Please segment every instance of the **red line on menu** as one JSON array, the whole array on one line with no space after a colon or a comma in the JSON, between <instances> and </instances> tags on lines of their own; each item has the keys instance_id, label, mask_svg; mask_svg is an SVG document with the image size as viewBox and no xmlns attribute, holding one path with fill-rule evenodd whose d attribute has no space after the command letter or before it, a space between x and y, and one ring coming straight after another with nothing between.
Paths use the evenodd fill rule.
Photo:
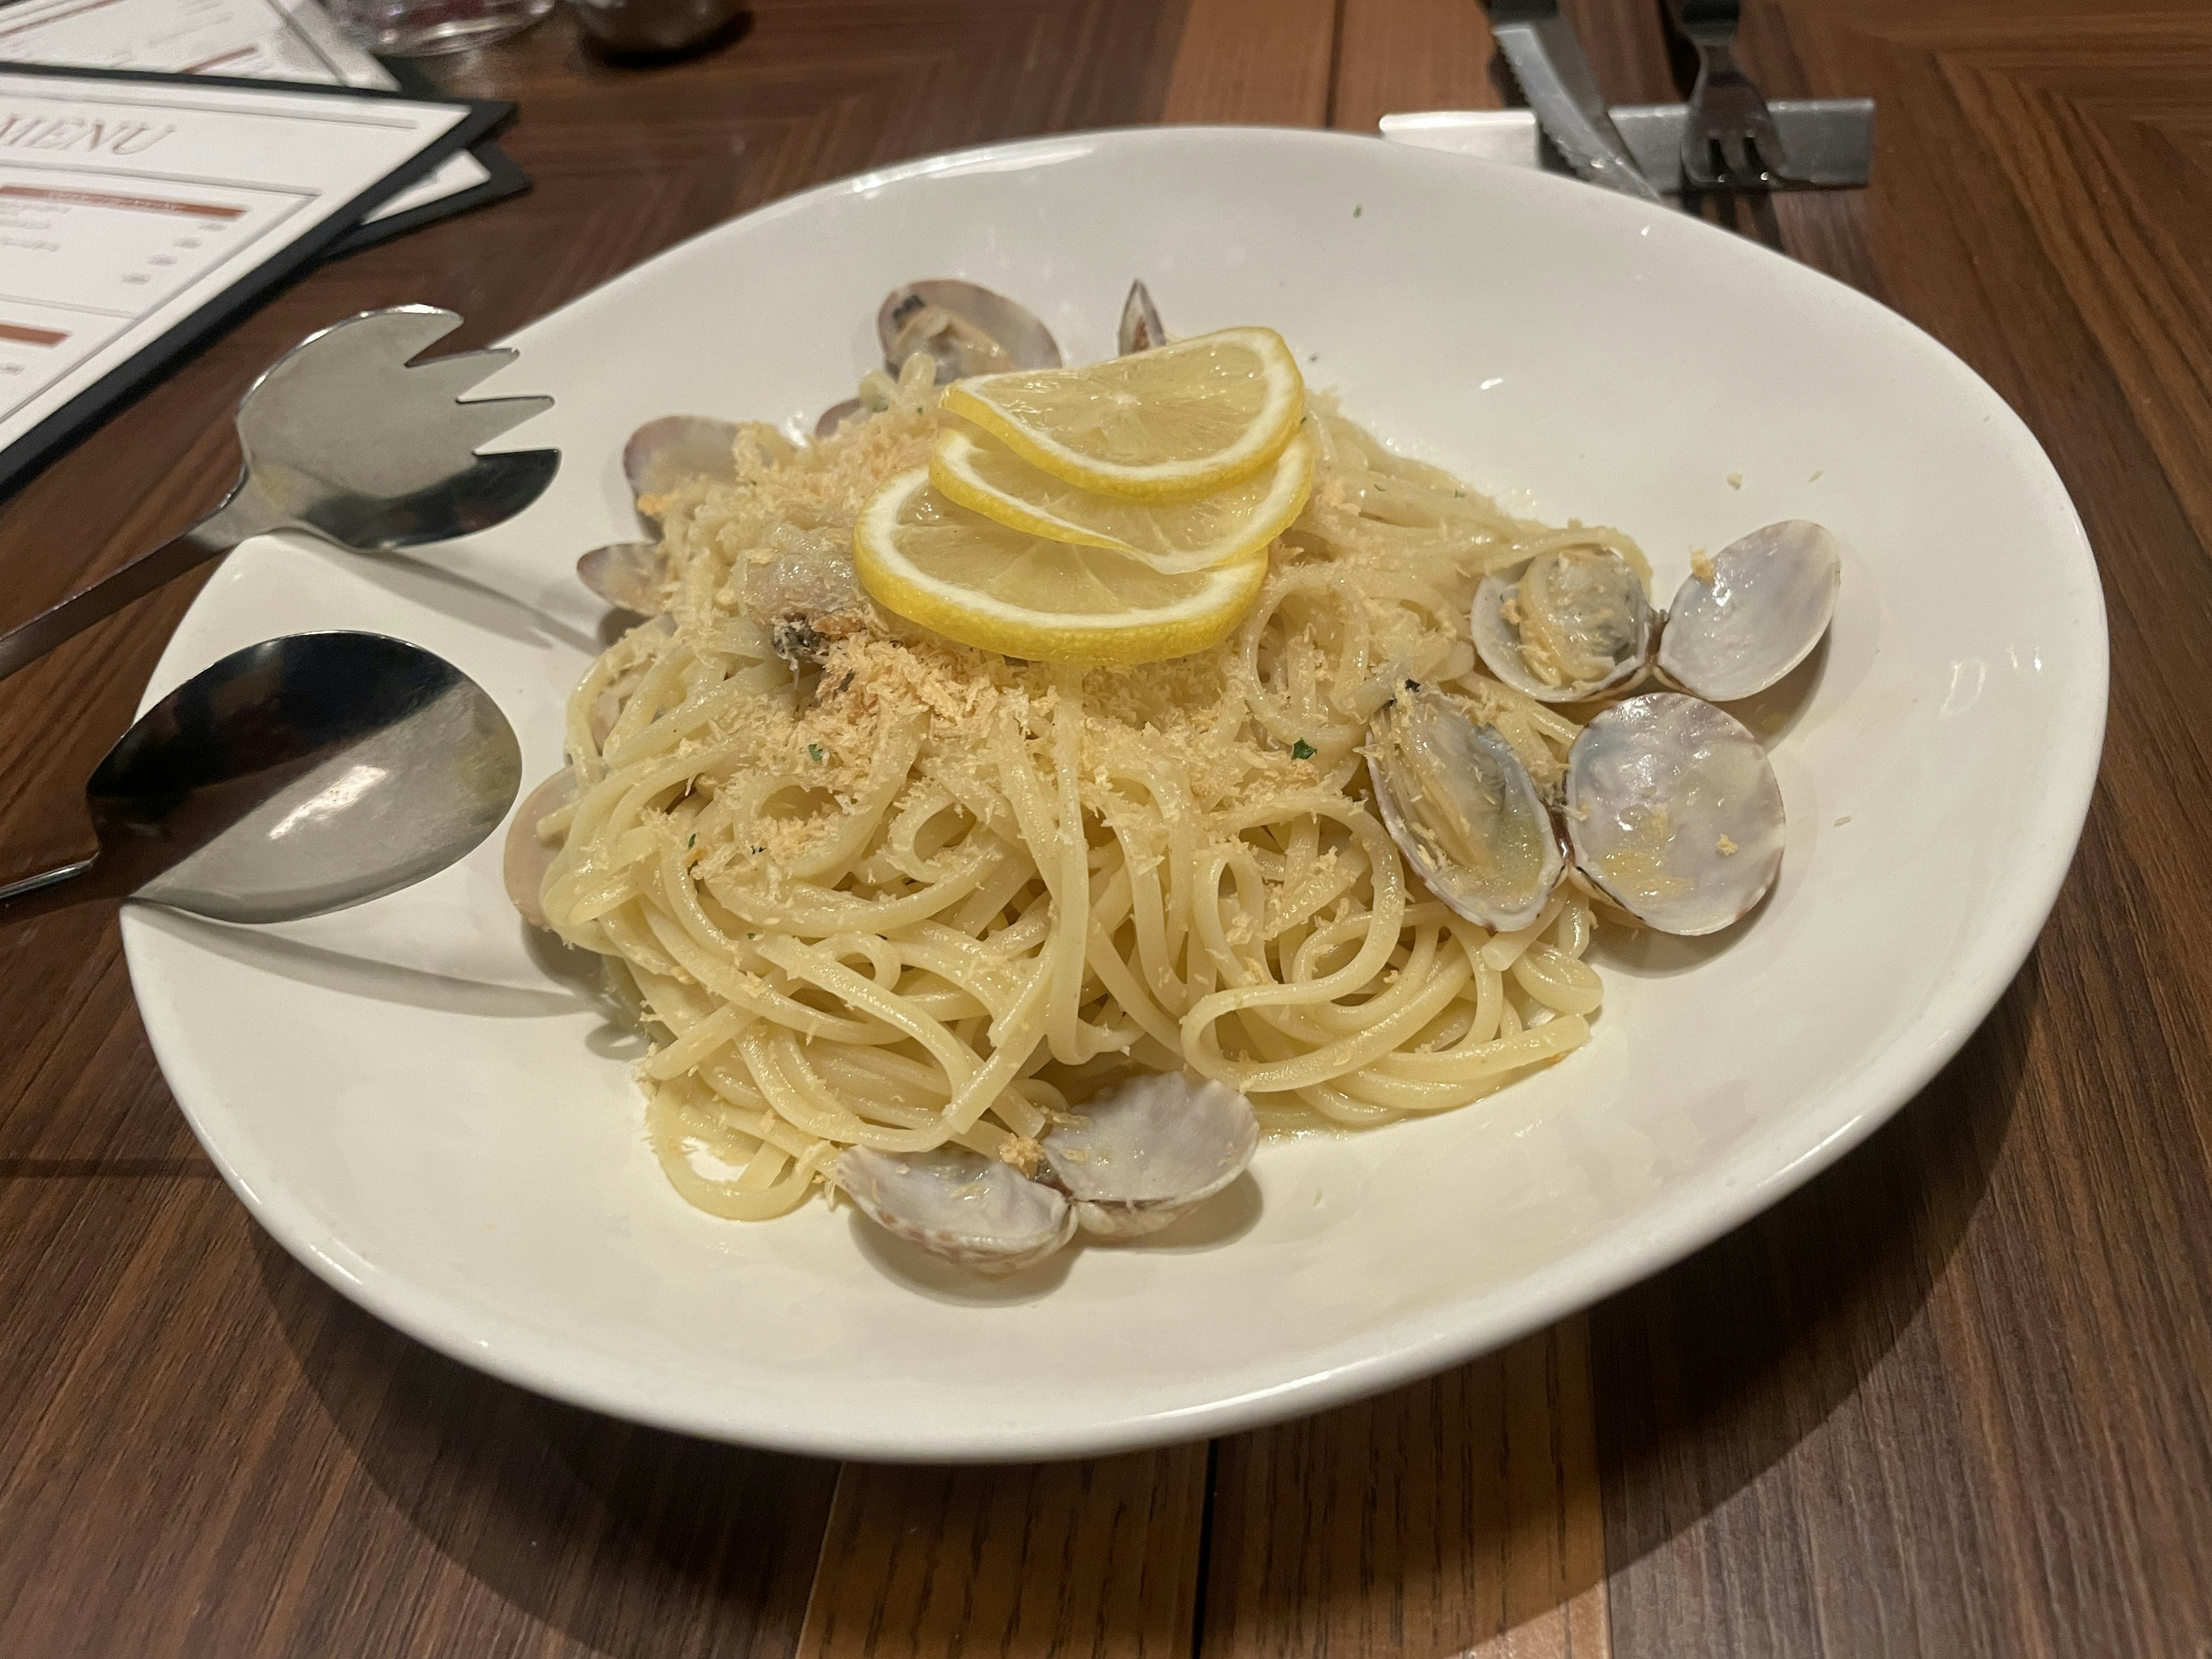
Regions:
<instances>
[{"instance_id":1,"label":"red line on menu","mask_svg":"<svg viewBox=\"0 0 2212 1659\"><path fill-rule=\"evenodd\" d=\"M65 331L0 322L0 341L50 347L64 342L69 337Z\"/></svg>"},{"instance_id":2,"label":"red line on menu","mask_svg":"<svg viewBox=\"0 0 2212 1659\"><path fill-rule=\"evenodd\" d=\"M250 46L237 48L204 61L185 66L180 72L188 74L204 73L225 64L252 56L255 48Z\"/></svg>"},{"instance_id":3,"label":"red line on menu","mask_svg":"<svg viewBox=\"0 0 2212 1659\"><path fill-rule=\"evenodd\" d=\"M130 196L76 189L16 185L0 185L0 198L46 201L65 204L173 214L227 222L242 217L247 210L240 207L142 196Z\"/></svg>"}]
</instances>

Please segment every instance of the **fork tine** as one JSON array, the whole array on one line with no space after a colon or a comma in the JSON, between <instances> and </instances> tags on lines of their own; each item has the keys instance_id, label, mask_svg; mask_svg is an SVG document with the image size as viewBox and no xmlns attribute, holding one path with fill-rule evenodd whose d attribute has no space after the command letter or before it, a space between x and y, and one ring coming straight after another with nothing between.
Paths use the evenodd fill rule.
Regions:
<instances>
[{"instance_id":1,"label":"fork tine","mask_svg":"<svg viewBox=\"0 0 2212 1659\"><path fill-rule=\"evenodd\" d=\"M555 400L550 396L532 395L456 402L436 416L441 431L450 431L457 441L465 439L471 451L551 408Z\"/></svg>"},{"instance_id":2,"label":"fork tine","mask_svg":"<svg viewBox=\"0 0 2212 1659\"><path fill-rule=\"evenodd\" d=\"M434 387L455 398L514 362L520 355L514 348L493 348L444 356L410 364L406 372L411 383L427 392Z\"/></svg>"},{"instance_id":3,"label":"fork tine","mask_svg":"<svg viewBox=\"0 0 2212 1659\"><path fill-rule=\"evenodd\" d=\"M1747 142L1754 162L1760 171L1763 179L1770 183L1778 179L1787 180L1790 176L1786 153L1781 144L1778 133L1769 124L1767 130L1749 134Z\"/></svg>"},{"instance_id":4,"label":"fork tine","mask_svg":"<svg viewBox=\"0 0 2212 1659\"><path fill-rule=\"evenodd\" d=\"M1721 142L1724 161L1726 182L1732 188L1745 190L1759 188L1766 180L1747 133L1738 131L1727 135Z\"/></svg>"}]
</instances>

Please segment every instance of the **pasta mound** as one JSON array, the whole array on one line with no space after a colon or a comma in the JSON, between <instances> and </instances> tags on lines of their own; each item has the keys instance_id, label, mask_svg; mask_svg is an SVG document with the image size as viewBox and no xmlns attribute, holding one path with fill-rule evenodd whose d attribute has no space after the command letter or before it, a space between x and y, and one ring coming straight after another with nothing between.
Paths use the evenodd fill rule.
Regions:
<instances>
[{"instance_id":1,"label":"pasta mound","mask_svg":"<svg viewBox=\"0 0 2212 1659\"><path fill-rule=\"evenodd\" d=\"M1533 927L1498 937L1445 909L1410 874L1372 808L1360 748L1368 720L1407 679L1441 687L1499 729L1541 783L1558 778L1575 724L1479 672L1467 629L1472 590L1485 571L1560 545L1608 546L1644 564L1617 532L1523 523L1444 472L1396 457L1316 396L1306 417L1320 457L1311 501L1273 549L1263 594L1231 640L1199 655L1130 669L1056 670L955 645L877 609L853 583L853 520L881 483L926 461L940 421L925 357L898 381L872 374L862 388L871 411L826 440L799 445L766 425L740 431L734 483L696 482L661 499L667 612L615 643L572 696L566 736L576 799L538 826L557 849L541 894L547 919L568 942L602 953L635 994L655 1045L638 1069L651 1139L679 1191L714 1214L762 1219L799 1205L848 1144L896 1153L953 1143L1025 1167L1042 1131L1131 1071L1191 1070L1244 1091L1273 1129L1368 1125L1463 1105L1584 1042L1601 988L1582 958L1595 923L1587 890L1565 887Z\"/></svg>"}]
</instances>

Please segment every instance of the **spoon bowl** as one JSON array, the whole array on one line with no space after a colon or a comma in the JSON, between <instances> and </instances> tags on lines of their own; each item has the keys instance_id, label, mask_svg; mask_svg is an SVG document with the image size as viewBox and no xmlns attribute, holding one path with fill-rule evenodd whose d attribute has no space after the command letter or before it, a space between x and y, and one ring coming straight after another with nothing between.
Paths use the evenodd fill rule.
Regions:
<instances>
[{"instance_id":1,"label":"spoon bowl","mask_svg":"<svg viewBox=\"0 0 2212 1659\"><path fill-rule=\"evenodd\" d=\"M0 889L0 924L98 897L133 897L226 921L264 924L349 908L427 878L465 855L501 823L522 779L520 744L495 702L457 668L422 647L378 635L338 632L287 635L242 649L202 671L151 707L111 750L88 781L86 795L101 849L94 857Z\"/></svg>"}]
</instances>

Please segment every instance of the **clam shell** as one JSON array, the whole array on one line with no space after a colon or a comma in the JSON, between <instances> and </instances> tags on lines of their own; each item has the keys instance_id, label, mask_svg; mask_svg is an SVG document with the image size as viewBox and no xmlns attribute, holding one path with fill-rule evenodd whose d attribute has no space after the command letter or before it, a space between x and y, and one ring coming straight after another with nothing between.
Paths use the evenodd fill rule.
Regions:
<instances>
[{"instance_id":1,"label":"clam shell","mask_svg":"<svg viewBox=\"0 0 2212 1659\"><path fill-rule=\"evenodd\" d=\"M736 475L733 449L738 429L733 422L695 415L674 415L651 421L637 428L624 448L623 467L634 499L665 494L694 477L702 476L720 481L733 480Z\"/></svg>"},{"instance_id":2,"label":"clam shell","mask_svg":"<svg viewBox=\"0 0 2212 1659\"><path fill-rule=\"evenodd\" d=\"M539 841L536 827L544 818L568 804L574 797L574 776L565 766L537 786L517 806L509 822L503 849L503 882L511 902L527 922L540 929L550 929L540 901L546 874L559 849Z\"/></svg>"},{"instance_id":3,"label":"clam shell","mask_svg":"<svg viewBox=\"0 0 2212 1659\"><path fill-rule=\"evenodd\" d=\"M1170 343L1158 312L1144 283L1139 279L1132 283L1119 324L1117 337L1117 351L1122 356L1153 349Z\"/></svg>"},{"instance_id":4,"label":"clam shell","mask_svg":"<svg viewBox=\"0 0 2212 1659\"><path fill-rule=\"evenodd\" d=\"M1781 791L1758 738L1728 714L1694 696L1661 692L1634 697L1602 712L1588 724L1569 752L1565 780L1567 831L1579 869L1618 904L1661 933L1694 936L1718 932L1748 913L1769 890L1780 868L1786 827Z\"/></svg>"},{"instance_id":5,"label":"clam shell","mask_svg":"<svg viewBox=\"0 0 2212 1659\"><path fill-rule=\"evenodd\" d=\"M665 575L658 544L632 541L609 544L580 556L576 568L579 579L587 589L613 608L647 617L662 611L661 589Z\"/></svg>"},{"instance_id":6,"label":"clam shell","mask_svg":"<svg viewBox=\"0 0 2212 1659\"><path fill-rule=\"evenodd\" d=\"M1420 878L1439 899L1462 916L1497 931L1512 931L1534 921L1565 873L1565 860L1552 816L1531 776L1502 735L1492 727L1477 725L1454 701L1431 690L1407 687L1370 724L1367 756L1370 778L1384 824Z\"/></svg>"},{"instance_id":7,"label":"clam shell","mask_svg":"<svg viewBox=\"0 0 2212 1659\"><path fill-rule=\"evenodd\" d=\"M1479 585L1469 617L1473 644L1486 667L1500 680L1540 702L1562 702L1586 700L1631 684L1647 669L1656 623L1641 580L1624 559L1607 548L1571 547L1543 553L1510 571L1492 573ZM1508 616L1508 606L1528 603L1524 587L1533 575L1546 579L1577 608L1582 640L1607 664L1602 672L1554 684L1534 670L1524 647L1522 628Z\"/></svg>"},{"instance_id":8,"label":"clam shell","mask_svg":"<svg viewBox=\"0 0 2212 1659\"><path fill-rule=\"evenodd\" d=\"M860 398L851 398L833 404L825 409L816 422L814 434L817 440L833 437L845 422L863 412L867 406Z\"/></svg>"},{"instance_id":9,"label":"clam shell","mask_svg":"<svg viewBox=\"0 0 2212 1659\"><path fill-rule=\"evenodd\" d=\"M1054 1127L1041 1142L1047 1168L1073 1201L1074 1216L1085 1231L1105 1237L1135 1237L1163 1228L1231 1184L1246 1168L1258 1143L1257 1117L1246 1097L1222 1084L1177 1073L1128 1079L1077 1109L1079 1121Z\"/></svg>"},{"instance_id":10,"label":"clam shell","mask_svg":"<svg viewBox=\"0 0 2212 1659\"><path fill-rule=\"evenodd\" d=\"M1711 579L1693 573L1676 592L1657 654L1658 667L1668 680L1712 702L1731 702L1757 695L1780 681L1814 650L1832 622L1841 580L1840 550L1827 530L1810 521L1788 520L1753 532L1712 556Z\"/></svg>"},{"instance_id":11,"label":"clam shell","mask_svg":"<svg viewBox=\"0 0 2212 1659\"><path fill-rule=\"evenodd\" d=\"M1066 1244L1074 1233L1077 1218L1065 1195L1053 1188L1028 1179L1007 1164L955 1146L921 1153L888 1154L848 1146L836 1160L836 1182L863 1212L885 1230L945 1260L981 1272L1012 1272L1042 1260Z\"/></svg>"},{"instance_id":12,"label":"clam shell","mask_svg":"<svg viewBox=\"0 0 2212 1659\"><path fill-rule=\"evenodd\" d=\"M935 361L939 385L965 376L1011 370L1060 368L1063 360L1056 343L1042 321L1021 306L991 289L959 279L933 279L904 285L888 295L878 312L878 331L888 371L896 375L914 351L925 351Z\"/></svg>"}]
</instances>

